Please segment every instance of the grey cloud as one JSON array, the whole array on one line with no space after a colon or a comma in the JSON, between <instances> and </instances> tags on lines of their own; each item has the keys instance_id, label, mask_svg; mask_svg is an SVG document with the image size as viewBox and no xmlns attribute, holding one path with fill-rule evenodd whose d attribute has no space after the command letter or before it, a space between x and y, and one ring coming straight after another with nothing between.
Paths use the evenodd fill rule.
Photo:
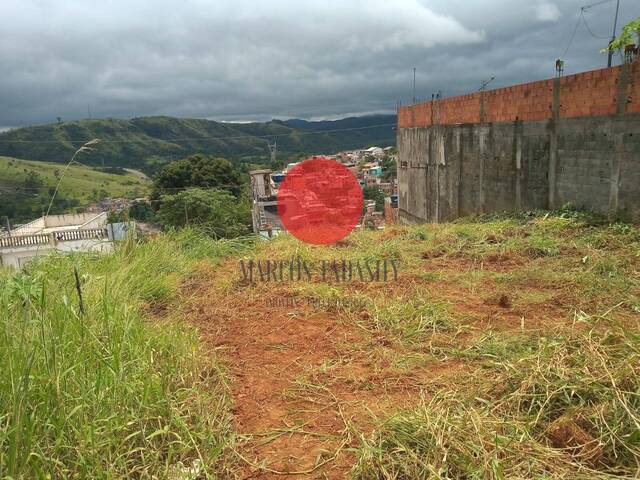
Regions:
<instances>
[{"instance_id":1,"label":"grey cloud","mask_svg":"<svg viewBox=\"0 0 640 480\"><path fill-rule=\"evenodd\" d=\"M283 0L259 1L237 0L134 1L60 0L3 0L0 11L5 20L0 35L0 126L51 122L57 115L67 119L87 117L87 103L95 116L124 117L161 114L235 120L299 117L306 118L333 118L349 114L393 111L397 100L407 101L411 96L412 67L417 67L417 95L425 99L438 89L448 96L478 89L481 79L496 75L495 87L553 76L553 63L566 47L582 2L543 0ZM608 40L593 38L581 24L566 58L566 73L602 67L607 58L598 52ZM585 15L593 32L606 38L610 33L615 1L591 8ZM620 24L639 14L631 0L622 0Z\"/></svg>"}]
</instances>

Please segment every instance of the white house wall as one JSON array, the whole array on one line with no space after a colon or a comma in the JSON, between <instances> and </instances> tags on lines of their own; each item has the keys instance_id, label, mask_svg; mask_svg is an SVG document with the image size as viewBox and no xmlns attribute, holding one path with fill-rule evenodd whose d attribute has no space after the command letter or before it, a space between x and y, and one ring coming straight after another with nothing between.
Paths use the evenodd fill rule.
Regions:
<instances>
[{"instance_id":1,"label":"white house wall","mask_svg":"<svg viewBox=\"0 0 640 480\"><path fill-rule=\"evenodd\" d=\"M105 240L85 239L87 240L71 240L57 243L56 247L49 245L44 245L8 248L4 248L0 255L1 265L5 267L21 268L33 258L51 253L52 251L67 252L77 252L81 251L85 252L108 253L112 252L114 247L112 242Z\"/></svg>"}]
</instances>

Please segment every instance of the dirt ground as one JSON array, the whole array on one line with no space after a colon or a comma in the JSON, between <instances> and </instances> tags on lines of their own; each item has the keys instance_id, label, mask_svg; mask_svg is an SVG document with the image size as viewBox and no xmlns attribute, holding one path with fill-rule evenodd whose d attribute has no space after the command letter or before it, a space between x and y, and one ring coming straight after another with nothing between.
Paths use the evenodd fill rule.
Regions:
<instances>
[{"instance_id":1,"label":"dirt ground","mask_svg":"<svg viewBox=\"0 0 640 480\"><path fill-rule=\"evenodd\" d=\"M468 364L456 358L440 361L412 361L424 354L420 347L409 347L383 331L369 330L335 312L319 309L304 302L288 306L285 299L296 298L287 284L247 285L240 281L237 263L230 261L221 268L203 267L183 289L183 294L191 297L187 319L196 324L207 343L220 354L229 371L233 401L233 427L237 434L238 477L246 479L267 479L279 477L337 479L346 478L355 460L354 452L360 435L369 435L374 427L376 416L414 405L425 396L463 376ZM466 316L472 328L520 329L523 312L514 308L507 297L482 298L445 281L438 294L441 298L454 299L457 310ZM537 327L558 313L554 307L533 316L529 326ZM388 289L390 285L379 285L378 290ZM460 265L446 265L454 270ZM274 298L281 301L273 306Z\"/></svg>"}]
</instances>

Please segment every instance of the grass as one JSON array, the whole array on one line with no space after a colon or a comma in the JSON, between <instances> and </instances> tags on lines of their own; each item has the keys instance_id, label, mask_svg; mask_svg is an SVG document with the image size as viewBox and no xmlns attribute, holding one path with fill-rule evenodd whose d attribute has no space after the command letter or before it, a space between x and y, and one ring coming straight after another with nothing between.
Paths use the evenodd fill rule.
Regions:
<instances>
[{"instance_id":1,"label":"grass","mask_svg":"<svg viewBox=\"0 0 640 480\"><path fill-rule=\"evenodd\" d=\"M576 330L564 337L545 338L533 349L507 345L496 349L497 338L483 345L498 360L501 374L483 379L480 390L442 390L430 399L423 399L415 409L399 412L382 421L378 431L363 441L353 473L356 478L369 479L460 478L473 479L534 478L635 478L640 451L640 344L636 335L605 319L589 319L588 330Z\"/></svg>"},{"instance_id":2,"label":"grass","mask_svg":"<svg viewBox=\"0 0 640 480\"><path fill-rule=\"evenodd\" d=\"M311 261L323 258L393 258L400 261L400 282L387 284L314 283L287 287L300 294L326 299L329 306L344 304L348 307L326 309L329 313L370 331L373 348L361 352L375 365L391 364L408 368L410 378L443 361L463 363L466 373L425 389L413 408L377 413L374 431L362 434L351 476L361 479L558 479L636 478L640 465L640 341L639 328L640 262L640 229L624 223L607 223L588 214L567 210L559 212L532 212L528 215L467 219L448 224L390 228L383 233L355 232L339 246L324 248L304 246L285 236L261 249L270 258L298 254ZM390 340L380 343L379 330Z\"/></svg>"},{"instance_id":3,"label":"grass","mask_svg":"<svg viewBox=\"0 0 640 480\"><path fill-rule=\"evenodd\" d=\"M111 256L52 257L29 268L27 273L0 276L0 363L9 366L0 372L0 477L172 478L192 467L199 471L190 478L236 476L234 433L229 421L230 398L224 367L211 352L204 352L195 331L169 313L167 321L144 322L144 313L178 311L183 299L175 295L184 280L198 274L197 263L229 256L259 259L392 259L400 263L398 282L325 281L243 284L234 259L217 281L217 289L196 291L204 305L242 300L247 309L238 319L265 315L263 299L278 296L323 300L299 313L280 306L278 315L293 314L303 330L304 313L317 314L335 322L335 351L313 351L312 362L282 329L268 351L287 356L298 348L302 357L286 364L300 373L283 391L289 400L316 398L345 408L344 431L328 431L304 424L312 434L338 435L356 456L350 475L359 479L579 479L638 478L640 450L640 229L623 223L605 223L586 214L569 210L460 220L453 223L355 232L337 246L308 246L285 235L246 250L246 242L213 241L190 231L168 234L136 246L126 245ZM80 315L72 274L74 265L80 272L87 311ZM354 413L361 402L368 419Z\"/></svg>"},{"instance_id":4,"label":"grass","mask_svg":"<svg viewBox=\"0 0 640 480\"><path fill-rule=\"evenodd\" d=\"M225 469L220 459L228 440L227 393L222 366L209 356L204 356L195 330L185 324L170 321L151 324L144 322L141 311L170 305L182 278L200 258L215 259L244 250L247 241L214 241L189 230L136 245L125 245L112 255L94 257L83 255L50 257L29 266L28 272L4 273L0 279L0 362L4 367L0 372L0 478L170 478L181 473L181 466L202 468L202 475L213 475ZM85 312L80 312L73 277L74 267L80 272Z\"/></svg>"},{"instance_id":5,"label":"grass","mask_svg":"<svg viewBox=\"0 0 640 480\"><path fill-rule=\"evenodd\" d=\"M640 467L640 337L638 331L639 257L639 229L625 224L596 224L588 217L577 215L568 217L537 214L526 220L493 217L491 221L466 220L432 227L434 231L425 233L424 227L410 229L405 238L418 239L425 249L421 256L435 269L426 274L414 271L420 279L427 277L443 288L453 280L462 280L463 292L480 291L486 299L498 292L509 296L523 323L486 332L482 328L464 340L448 342L439 337L432 353L441 358L458 358L470 368L466 376L420 400L416 407L379 416L376 431L362 438L352 476L362 479L403 479L612 478L636 478ZM567 317L572 310L574 321L531 330L524 322L550 307L561 307ZM411 328L412 300L407 300L399 324ZM495 265L490 259L502 255L514 262ZM471 264L471 269L456 277L453 269ZM453 311L462 298L452 299ZM416 250L410 243L403 253ZM488 268L484 275L469 275ZM493 307L489 316L499 316ZM440 295L430 301L435 306ZM468 291L469 282L477 283Z\"/></svg>"},{"instance_id":6,"label":"grass","mask_svg":"<svg viewBox=\"0 0 640 480\"><path fill-rule=\"evenodd\" d=\"M403 338L409 340L424 338L426 334L451 330L453 326L452 315L450 305L445 301L428 299L417 296L403 297L387 301L384 305L373 305L370 309L371 320L376 328L387 330L398 333Z\"/></svg>"},{"instance_id":7,"label":"grass","mask_svg":"<svg viewBox=\"0 0 640 480\"><path fill-rule=\"evenodd\" d=\"M106 191L110 197L126 197L133 198L142 196L147 193L149 182L139 175L128 172L121 174L108 173L77 165L72 165L68 169L60 187L60 193L67 198L74 198L86 203L96 199L96 193L100 196L100 190ZM50 187L55 187L58 181L57 172L61 173L64 166L56 163L26 160L7 157L0 157L0 184L4 186L14 186L19 189L31 175L37 175L42 184L43 191Z\"/></svg>"},{"instance_id":8,"label":"grass","mask_svg":"<svg viewBox=\"0 0 640 480\"><path fill-rule=\"evenodd\" d=\"M64 171L64 165L45 162L24 160L0 156L0 216L8 216L13 223L31 220L46 212L53 195L56 186ZM138 198L146 195L151 182L138 174L124 171L120 174L102 172L88 167L71 165L64 175L52 206L51 213L62 213L82 209L92 202L108 197L117 197Z\"/></svg>"}]
</instances>

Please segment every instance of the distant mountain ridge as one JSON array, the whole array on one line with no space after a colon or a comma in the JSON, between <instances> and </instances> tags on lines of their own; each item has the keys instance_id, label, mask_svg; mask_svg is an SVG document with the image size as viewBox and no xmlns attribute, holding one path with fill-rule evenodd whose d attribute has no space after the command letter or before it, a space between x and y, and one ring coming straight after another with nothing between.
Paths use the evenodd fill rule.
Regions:
<instances>
[{"instance_id":1,"label":"distant mountain ridge","mask_svg":"<svg viewBox=\"0 0 640 480\"><path fill-rule=\"evenodd\" d=\"M201 119L187 119L164 116L134 118L129 120L113 119L83 120L20 128L0 133L0 155L35 160L66 163L83 142L96 138L103 140L93 152L82 155L79 159L86 164L135 168L151 174L170 161L196 153L225 157L237 163L258 164L268 162L268 142L277 141L278 158L285 158L301 154L329 154L370 145L395 145L396 115L371 115L330 121L278 120L261 123L226 123Z\"/></svg>"}]
</instances>

